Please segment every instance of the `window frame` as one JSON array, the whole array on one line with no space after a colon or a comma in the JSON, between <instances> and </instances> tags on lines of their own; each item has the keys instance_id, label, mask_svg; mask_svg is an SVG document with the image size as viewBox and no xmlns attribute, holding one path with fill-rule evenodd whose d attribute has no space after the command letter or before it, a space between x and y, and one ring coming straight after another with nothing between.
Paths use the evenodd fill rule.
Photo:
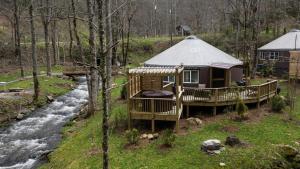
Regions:
<instances>
[{"instance_id":1,"label":"window frame","mask_svg":"<svg viewBox=\"0 0 300 169\"><path fill-rule=\"evenodd\" d=\"M184 70L183 75L183 83L188 84L199 84L199 70ZM192 72L197 72L197 81L196 82L192 82ZM185 73L188 72L189 72L189 81L185 81Z\"/></svg>"},{"instance_id":2,"label":"window frame","mask_svg":"<svg viewBox=\"0 0 300 169\"><path fill-rule=\"evenodd\" d=\"M165 76L163 79L163 83L175 83L175 75L174 77L173 75L173 81L170 81L170 79L172 79L172 78L170 78L172 76ZM164 78L167 78L168 80L166 82Z\"/></svg>"},{"instance_id":3,"label":"window frame","mask_svg":"<svg viewBox=\"0 0 300 169\"><path fill-rule=\"evenodd\" d=\"M270 52L269 55L269 60L279 60L279 52L277 51L272 51L274 52Z\"/></svg>"}]
</instances>

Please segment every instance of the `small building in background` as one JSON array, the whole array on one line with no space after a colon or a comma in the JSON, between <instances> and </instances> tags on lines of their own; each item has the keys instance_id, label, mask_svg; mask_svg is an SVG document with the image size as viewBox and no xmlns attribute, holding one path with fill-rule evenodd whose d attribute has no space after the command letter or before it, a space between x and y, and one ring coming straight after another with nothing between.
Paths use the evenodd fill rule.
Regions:
<instances>
[{"instance_id":1,"label":"small building in background","mask_svg":"<svg viewBox=\"0 0 300 169\"><path fill-rule=\"evenodd\" d=\"M278 76L285 76L289 74L290 66L291 55L291 51L300 51L300 30L296 29L292 29L291 31L278 38L263 46L259 48L258 49L258 55L259 67L263 68L270 67L273 69L273 75Z\"/></svg>"},{"instance_id":2,"label":"small building in background","mask_svg":"<svg viewBox=\"0 0 300 169\"><path fill-rule=\"evenodd\" d=\"M192 34L192 30L189 26L185 25L180 25L176 27L177 33L179 36L190 36Z\"/></svg>"}]
</instances>

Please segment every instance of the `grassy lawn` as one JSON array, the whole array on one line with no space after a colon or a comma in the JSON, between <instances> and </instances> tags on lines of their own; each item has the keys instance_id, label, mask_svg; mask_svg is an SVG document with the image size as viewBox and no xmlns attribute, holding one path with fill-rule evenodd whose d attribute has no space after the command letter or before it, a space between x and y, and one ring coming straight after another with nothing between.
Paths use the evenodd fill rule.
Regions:
<instances>
[{"instance_id":1,"label":"grassy lawn","mask_svg":"<svg viewBox=\"0 0 300 169\"><path fill-rule=\"evenodd\" d=\"M230 169L235 168L250 169L257 168L261 168L268 165L271 156L274 155L274 144L292 144L296 141L300 141L300 126L286 120L285 114L269 114L258 121L244 122L236 122L224 115L214 121L205 123L203 127L195 131L191 131L184 135L177 136L174 148L167 150L163 150L158 147L162 142L161 138L157 139L142 147L135 149L125 149L124 146L127 142L124 136L124 132L110 132L110 168L119 169L137 169L178 168L194 168L207 169L226 168ZM101 112L99 112L92 118L76 122L69 126L64 128L63 134L64 138L58 148L49 156L50 162L40 167L43 169L57 169L64 168L68 169L97 168L102 168L101 139ZM247 147L239 148L233 148L227 147L220 155L210 156L200 151L200 145L204 140L211 139L219 139L224 141L226 137L232 134L223 130L224 126L233 126L239 130L232 133L249 144ZM118 99L121 90L118 88L113 90L113 102L111 118L116 119L121 116L123 120L126 119L126 106L125 102ZM300 111L300 96L297 99L296 113ZM124 77L114 80L119 84L123 82ZM226 167L219 167L220 162L226 163ZM285 92L285 88L283 88L283 93Z\"/></svg>"},{"instance_id":2,"label":"grassy lawn","mask_svg":"<svg viewBox=\"0 0 300 169\"><path fill-rule=\"evenodd\" d=\"M15 70L17 71L13 71L8 73L1 73L0 76L0 82L6 82L15 80L21 78L20 73L20 71L19 70ZM52 73L57 73L62 72L63 67L61 66L53 66L52 69ZM25 69L25 76L32 76L32 72L31 68L27 68L29 69ZM44 67L39 67L38 69L40 73L41 74L45 74L46 70L46 67L42 66Z\"/></svg>"}]
</instances>

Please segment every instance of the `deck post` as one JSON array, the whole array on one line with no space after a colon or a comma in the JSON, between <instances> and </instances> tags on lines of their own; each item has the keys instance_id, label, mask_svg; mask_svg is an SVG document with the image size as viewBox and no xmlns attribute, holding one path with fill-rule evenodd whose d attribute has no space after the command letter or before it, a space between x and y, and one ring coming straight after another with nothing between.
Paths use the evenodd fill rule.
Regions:
<instances>
[{"instance_id":1,"label":"deck post","mask_svg":"<svg viewBox=\"0 0 300 169\"><path fill-rule=\"evenodd\" d=\"M179 111L179 104L182 104L180 103L179 102L179 91L180 93L179 86L179 82L180 84L179 80L179 76L178 67L176 67L176 74L175 78L176 86L175 85L176 89L176 120L177 118L176 123L176 132L180 131L179 130L179 118L180 120Z\"/></svg>"},{"instance_id":2,"label":"deck post","mask_svg":"<svg viewBox=\"0 0 300 169\"><path fill-rule=\"evenodd\" d=\"M187 118L189 118L189 110L190 112L189 108L189 104L187 104Z\"/></svg>"},{"instance_id":3,"label":"deck post","mask_svg":"<svg viewBox=\"0 0 300 169\"><path fill-rule=\"evenodd\" d=\"M177 119L176 122L176 133L179 133L179 119Z\"/></svg>"},{"instance_id":4,"label":"deck post","mask_svg":"<svg viewBox=\"0 0 300 169\"><path fill-rule=\"evenodd\" d=\"M217 114L217 107L215 105L213 108L213 115L216 116Z\"/></svg>"},{"instance_id":5,"label":"deck post","mask_svg":"<svg viewBox=\"0 0 300 169\"><path fill-rule=\"evenodd\" d=\"M130 88L130 84L131 86L130 78L131 80L129 73L129 69L127 69L127 85L126 83L127 91L127 105L128 121L128 129L131 130L131 104L130 91L131 93Z\"/></svg>"},{"instance_id":6,"label":"deck post","mask_svg":"<svg viewBox=\"0 0 300 169\"><path fill-rule=\"evenodd\" d=\"M154 101L155 100L151 99L151 110L152 116L151 123L152 133L156 132L155 131L155 121L154 108Z\"/></svg>"},{"instance_id":7,"label":"deck post","mask_svg":"<svg viewBox=\"0 0 300 169\"><path fill-rule=\"evenodd\" d=\"M262 86L258 86L258 90L257 99L257 109L260 109L260 87Z\"/></svg>"},{"instance_id":8,"label":"deck post","mask_svg":"<svg viewBox=\"0 0 300 169\"><path fill-rule=\"evenodd\" d=\"M215 89L215 104L213 110L213 115L216 116L217 114L217 109L218 95L218 89Z\"/></svg>"},{"instance_id":9,"label":"deck post","mask_svg":"<svg viewBox=\"0 0 300 169\"><path fill-rule=\"evenodd\" d=\"M268 87L268 96L267 103L269 103L270 99L271 86L271 82L269 82Z\"/></svg>"}]
</instances>

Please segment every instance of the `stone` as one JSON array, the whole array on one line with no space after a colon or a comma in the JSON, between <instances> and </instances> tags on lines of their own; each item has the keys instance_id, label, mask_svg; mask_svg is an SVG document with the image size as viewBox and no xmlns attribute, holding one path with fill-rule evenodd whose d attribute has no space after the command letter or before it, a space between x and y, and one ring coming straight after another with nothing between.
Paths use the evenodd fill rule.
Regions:
<instances>
[{"instance_id":1,"label":"stone","mask_svg":"<svg viewBox=\"0 0 300 169\"><path fill-rule=\"evenodd\" d=\"M142 139L147 139L148 137L148 135L147 134L143 134L139 137Z\"/></svg>"},{"instance_id":2,"label":"stone","mask_svg":"<svg viewBox=\"0 0 300 169\"><path fill-rule=\"evenodd\" d=\"M151 140L154 138L153 134L148 134L147 137L150 141Z\"/></svg>"},{"instance_id":3,"label":"stone","mask_svg":"<svg viewBox=\"0 0 300 169\"><path fill-rule=\"evenodd\" d=\"M227 165L226 164L221 162L220 164L219 162L219 166L223 167Z\"/></svg>"},{"instance_id":4,"label":"stone","mask_svg":"<svg viewBox=\"0 0 300 169\"><path fill-rule=\"evenodd\" d=\"M198 126L202 125L202 120L201 120L198 118L190 117L192 118L188 118L187 120L188 124L194 126Z\"/></svg>"},{"instance_id":5,"label":"stone","mask_svg":"<svg viewBox=\"0 0 300 169\"><path fill-rule=\"evenodd\" d=\"M47 100L47 102L53 102L54 100L53 96L46 96Z\"/></svg>"},{"instance_id":6,"label":"stone","mask_svg":"<svg viewBox=\"0 0 300 169\"><path fill-rule=\"evenodd\" d=\"M229 136L226 138L225 145L233 146L232 147L237 145L241 145L241 143L240 139L235 136Z\"/></svg>"},{"instance_id":7,"label":"stone","mask_svg":"<svg viewBox=\"0 0 300 169\"><path fill-rule=\"evenodd\" d=\"M158 133L154 133L153 135L154 139L156 139L160 136L159 135Z\"/></svg>"},{"instance_id":8,"label":"stone","mask_svg":"<svg viewBox=\"0 0 300 169\"><path fill-rule=\"evenodd\" d=\"M299 151L295 148L289 145L280 145L279 148L279 152L283 157L288 158L294 157L299 154Z\"/></svg>"},{"instance_id":9,"label":"stone","mask_svg":"<svg viewBox=\"0 0 300 169\"><path fill-rule=\"evenodd\" d=\"M220 154L221 152L221 151L225 150L224 146L222 145L220 140L214 139L209 139L211 140L207 140L203 142L201 146L201 150L208 153L209 154Z\"/></svg>"},{"instance_id":10,"label":"stone","mask_svg":"<svg viewBox=\"0 0 300 169\"><path fill-rule=\"evenodd\" d=\"M202 120L198 119L200 118L195 118L195 120L198 125L202 125Z\"/></svg>"},{"instance_id":11,"label":"stone","mask_svg":"<svg viewBox=\"0 0 300 169\"><path fill-rule=\"evenodd\" d=\"M300 163L300 154L298 154L294 157L293 161L297 163Z\"/></svg>"},{"instance_id":12,"label":"stone","mask_svg":"<svg viewBox=\"0 0 300 169\"><path fill-rule=\"evenodd\" d=\"M20 113L19 113L16 118L18 120L22 120L24 118L24 114Z\"/></svg>"}]
</instances>

